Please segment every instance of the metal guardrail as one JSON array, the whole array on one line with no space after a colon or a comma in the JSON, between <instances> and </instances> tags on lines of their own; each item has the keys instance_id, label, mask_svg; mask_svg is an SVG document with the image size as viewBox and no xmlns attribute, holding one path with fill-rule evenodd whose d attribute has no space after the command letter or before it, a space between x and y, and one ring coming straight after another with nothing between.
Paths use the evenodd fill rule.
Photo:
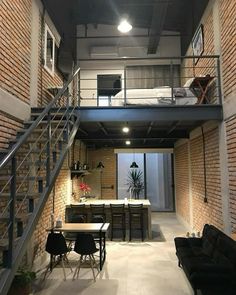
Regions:
<instances>
[{"instance_id":1,"label":"metal guardrail","mask_svg":"<svg viewBox=\"0 0 236 295\"><path fill-rule=\"evenodd\" d=\"M0 273L0 294L6 294L12 280L26 248L28 242L35 227L62 165L67 152L71 146L79 124L79 120L77 108L77 91L74 91L74 97L67 90L71 83L77 83L77 77L81 68L77 68L56 96L45 108L42 112L32 114L34 120L26 123L28 127L6 155L0 162L0 198L1 202L0 211L0 250L2 254L0 257L1 262Z\"/></svg>"},{"instance_id":2,"label":"metal guardrail","mask_svg":"<svg viewBox=\"0 0 236 295\"><path fill-rule=\"evenodd\" d=\"M182 102L178 99L181 94L175 93L181 88L185 93L186 97L192 98L191 102L195 102L193 98L197 98L197 104L222 104L221 78L220 75L220 57L217 55L203 55L201 56L160 57L158 58L148 58L149 63L140 58L102 59L93 60L97 66L94 67L82 68L80 74L80 106L89 106L93 107L106 106L127 106L131 103L130 99L136 99L138 105L141 99L145 100L147 104L151 104L152 100L157 97L156 106L159 106L163 104L172 106ZM109 68L104 67L104 62L122 61L123 67ZM169 87L162 98L158 93L156 97L152 94L151 89L158 88L166 88ZM99 86L99 77L101 74L104 78L107 74L107 80L103 85L105 86ZM148 93L144 94L138 94L136 98L134 93L137 89ZM114 79L112 82L112 78L120 76L118 88ZM192 85L184 86L186 82L192 78ZM154 64L149 64L151 60ZM135 100L131 102L135 105ZM81 60L84 61L92 61L90 60ZM145 105L145 101L141 104ZM208 77L210 78L207 82Z\"/></svg>"}]
</instances>

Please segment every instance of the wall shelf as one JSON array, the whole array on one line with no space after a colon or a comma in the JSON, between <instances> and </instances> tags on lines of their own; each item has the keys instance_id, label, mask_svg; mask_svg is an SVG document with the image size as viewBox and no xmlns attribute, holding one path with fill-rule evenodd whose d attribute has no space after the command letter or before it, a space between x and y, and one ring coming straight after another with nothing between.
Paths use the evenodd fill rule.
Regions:
<instances>
[{"instance_id":1,"label":"wall shelf","mask_svg":"<svg viewBox=\"0 0 236 295\"><path fill-rule=\"evenodd\" d=\"M75 177L79 178L77 177L82 177L90 174L91 172L87 170L71 170L71 179L73 179Z\"/></svg>"}]
</instances>

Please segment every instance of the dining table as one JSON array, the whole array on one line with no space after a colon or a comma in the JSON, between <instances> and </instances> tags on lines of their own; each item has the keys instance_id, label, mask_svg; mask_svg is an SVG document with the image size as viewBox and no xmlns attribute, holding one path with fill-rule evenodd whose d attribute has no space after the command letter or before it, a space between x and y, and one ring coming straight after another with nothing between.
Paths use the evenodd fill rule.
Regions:
<instances>
[{"instance_id":1,"label":"dining table","mask_svg":"<svg viewBox=\"0 0 236 295\"><path fill-rule=\"evenodd\" d=\"M61 227L54 227L47 229L47 231L54 232L69 233L67 232L74 233L90 233L92 234L97 233L99 237L98 242L99 240L99 265L100 271L102 270L104 263L106 259L106 234L109 228L110 224L111 223L63 223Z\"/></svg>"}]
</instances>

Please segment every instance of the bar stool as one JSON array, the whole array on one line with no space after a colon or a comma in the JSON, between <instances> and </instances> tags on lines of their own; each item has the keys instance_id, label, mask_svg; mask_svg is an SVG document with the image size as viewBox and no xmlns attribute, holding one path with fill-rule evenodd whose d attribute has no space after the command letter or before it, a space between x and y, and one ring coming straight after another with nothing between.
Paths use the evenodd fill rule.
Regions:
<instances>
[{"instance_id":1,"label":"bar stool","mask_svg":"<svg viewBox=\"0 0 236 295\"><path fill-rule=\"evenodd\" d=\"M143 212L143 204L128 204L129 214L129 239L131 242L132 236L132 231L137 230L141 231L142 242L144 239L144 231Z\"/></svg>"},{"instance_id":2,"label":"bar stool","mask_svg":"<svg viewBox=\"0 0 236 295\"><path fill-rule=\"evenodd\" d=\"M75 269L74 275L73 276L73 280L74 280L76 276L76 274L78 279L80 269L82 264L87 262L86 261L87 257L89 257L89 262L93 273L94 281L96 281L96 279L94 271L94 265L97 269L99 273L99 269L94 257L94 253L95 253L100 250L96 248L96 245L93 237L91 234L87 234L83 233L84 234L78 234L74 249L75 252L81 255L78 263Z\"/></svg>"},{"instance_id":3,"label":"bar stool","mask_svg":"<svg viewBox=\"0 0 236 295\"><path fill-rule=\"evenodd\" d=\"M68 208L66 208L66 222L71 222L68 220L75 219L75 221L78 216L78 218L82 217L85 223L86 221L87 223L87 212L85 206L85 204L79 204L77 205L70 205L70 207Z\"/></svg>"},{"instance_id":4,"label":"bar stool","mask_svg":"<svg viewBox=\"0 0 236 295\"><path fill-rule=\"evenodd\" d=\"M115 230L121 230L123 235L123 240L125 241L126 230L125 221L125 205L123 204L110 204L111 214L111 240L113 240L113 235Z\"/></svg>"},{"instance_id":5,"label":"bar stool","mask_svg":"<svg viewBox=\"0 0 236 295\"><path fill-rule=\"evenodd\" d=\"M91 219L93 223L94 218L99 218L97 217L101 218L102 216L103 220L103 224L104 223L106 222L105 205L105 204L90 204L91 215Z\"/></svg>"}]
</instances>

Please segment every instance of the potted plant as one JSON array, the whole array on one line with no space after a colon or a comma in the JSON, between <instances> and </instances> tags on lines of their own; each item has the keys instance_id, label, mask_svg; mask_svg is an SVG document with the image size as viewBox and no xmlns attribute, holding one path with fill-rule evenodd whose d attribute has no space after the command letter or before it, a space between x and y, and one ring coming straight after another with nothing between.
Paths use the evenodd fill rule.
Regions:
<instances>
[{"instance_id":1,"label":"potted plant","mask_svg":"<svg viewBox=\"0 0 236 295\"><path fill-rule=\"evenodd\" d=\"M133 169L128 172L127 186L128 184L129 188L128 186L128 192L130 192L133 198L138 199L139 199L140 192L144 189L143 176L143 174L141 170Z\"/></svg>"},{"instance_id":2,"label":"potted plant","mask_svg":"<svg viewBox=\"0 0 236 295\"><path fill-rule=\"evenodd\" d=\"M32 286L32 282L34 281L36 277L36 273L32 271L30 271L26 269L20 268L15 275L14 279L13 279L11 287L8 293L8 295L27 295L31 293Z\"/></svg>"}]
</instances>

